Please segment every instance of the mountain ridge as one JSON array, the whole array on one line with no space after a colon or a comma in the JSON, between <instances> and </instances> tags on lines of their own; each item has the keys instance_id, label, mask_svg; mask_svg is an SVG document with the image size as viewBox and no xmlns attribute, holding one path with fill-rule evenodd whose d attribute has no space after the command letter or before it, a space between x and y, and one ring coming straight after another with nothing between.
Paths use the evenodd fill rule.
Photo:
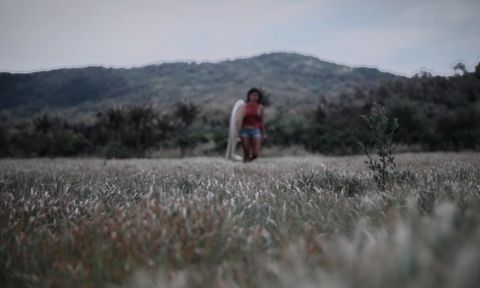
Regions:
<instances>
[{"instance_id":1,"label":"mountain ridge","mask_svg":"<svg viewBox=\"0 0 480 288\"><path fill-rule=\"evenodd\" d=\"M20 73L0 72L0 110L18 117L27 117L43 111L54 112L69 111L73 113L82 113L93 112L107 105L152 104L169 106L183 99L190 99L194 102L208 103L213 107L221 108L227 106L236 99L243 98L246 91L253 86L263 88L274 98L273 105L286 105L293 101L303 105L310 105L317 101L319 95L332 94L352 86L371 85L383 80L388 80L404 77L386 72L382 72L375 68L353 67L327 62L314 57L290 52L272 52L246 58L241 58L216 62L176 62L157 64L128 68L115 68L99 66L91 66L80 68L61 68L52 70L28 73Z\"/></svg>"}]
</instances>

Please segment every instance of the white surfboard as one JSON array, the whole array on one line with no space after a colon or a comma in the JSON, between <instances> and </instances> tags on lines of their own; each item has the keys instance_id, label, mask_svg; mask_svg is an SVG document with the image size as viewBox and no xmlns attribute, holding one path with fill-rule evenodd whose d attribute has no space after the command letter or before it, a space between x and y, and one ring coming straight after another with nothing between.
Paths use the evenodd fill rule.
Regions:
<instances>
[{"instance_id":1,"label":"white surfboard","mask_svg":"<svg viewBox=\"0 0 480 288\"><path fill-rule=\"evenodd\" d=\"M244 100L238 100L234 105L232 110L230 119L228 137L228 141L226 153L226 159L237 161L242 161L243 157L235 153L236 148L239 137L239 131L243 120L244 112L244 104L245 104Z\"/></svg>"}]
</instances>

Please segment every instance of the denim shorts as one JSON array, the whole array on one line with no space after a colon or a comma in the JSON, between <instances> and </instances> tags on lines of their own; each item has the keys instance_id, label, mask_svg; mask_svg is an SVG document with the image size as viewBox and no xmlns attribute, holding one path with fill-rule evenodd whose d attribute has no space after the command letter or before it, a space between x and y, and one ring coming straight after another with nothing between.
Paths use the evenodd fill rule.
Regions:
<instances>
[{"instance_id":1,"label":"denim shorts","mask_svg":"<svg viewBox=\"0 0 480 288\"><path fill-rule=\"evenodd\" d=\"M239 133L240 137L247 138L261 138L261 132L260 128L242 128Z\"/></svg>"}]
</instances>

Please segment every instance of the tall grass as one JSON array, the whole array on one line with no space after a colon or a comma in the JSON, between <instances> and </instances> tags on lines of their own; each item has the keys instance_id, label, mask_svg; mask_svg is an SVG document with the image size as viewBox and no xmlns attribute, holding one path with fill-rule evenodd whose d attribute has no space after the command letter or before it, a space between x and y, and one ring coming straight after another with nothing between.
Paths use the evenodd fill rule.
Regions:
<instances>
[{"instance_id":1,"label":"tall grass","mask_svg":"<svg viewBox=\"0 0 480 288\"><path fill-rule=\"evenodd\" d=\"M480 154L397 154L398 168L402 171L391 188L379 192L372 176L363 166L363 157L324 157L260 159L257 163L241 164L227 162L221 159L197 158L181 160L74 160L66 159L44 160L2 160L0 164L0 286L9 287L153 287L468 287L475 287L480 281Z\"/></svg>"}]
</instances>

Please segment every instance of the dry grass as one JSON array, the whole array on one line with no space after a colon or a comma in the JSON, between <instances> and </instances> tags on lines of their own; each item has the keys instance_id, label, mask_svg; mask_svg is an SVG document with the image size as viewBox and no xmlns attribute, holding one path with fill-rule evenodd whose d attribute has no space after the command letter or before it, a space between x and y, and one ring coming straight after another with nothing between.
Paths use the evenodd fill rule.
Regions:
<instances>
[{"instance_id":1,"label":"dry grass","mask_svg":"<svg viewBox=\"0 0 480 288\"><path fill-rule=\"evenodd\" d=\"M475 287L480 281L480 155L475 153L439 154L398 154L397 162L401 171L394 186L382 192L378 191L363 163L364 157L316 157L264 158L249 164L233 163L213 158L194 158L182 160L135 160L65 159L1 160L0 165L0 286L16 287L274 287Z\"/></svg>"}]
</instances>

